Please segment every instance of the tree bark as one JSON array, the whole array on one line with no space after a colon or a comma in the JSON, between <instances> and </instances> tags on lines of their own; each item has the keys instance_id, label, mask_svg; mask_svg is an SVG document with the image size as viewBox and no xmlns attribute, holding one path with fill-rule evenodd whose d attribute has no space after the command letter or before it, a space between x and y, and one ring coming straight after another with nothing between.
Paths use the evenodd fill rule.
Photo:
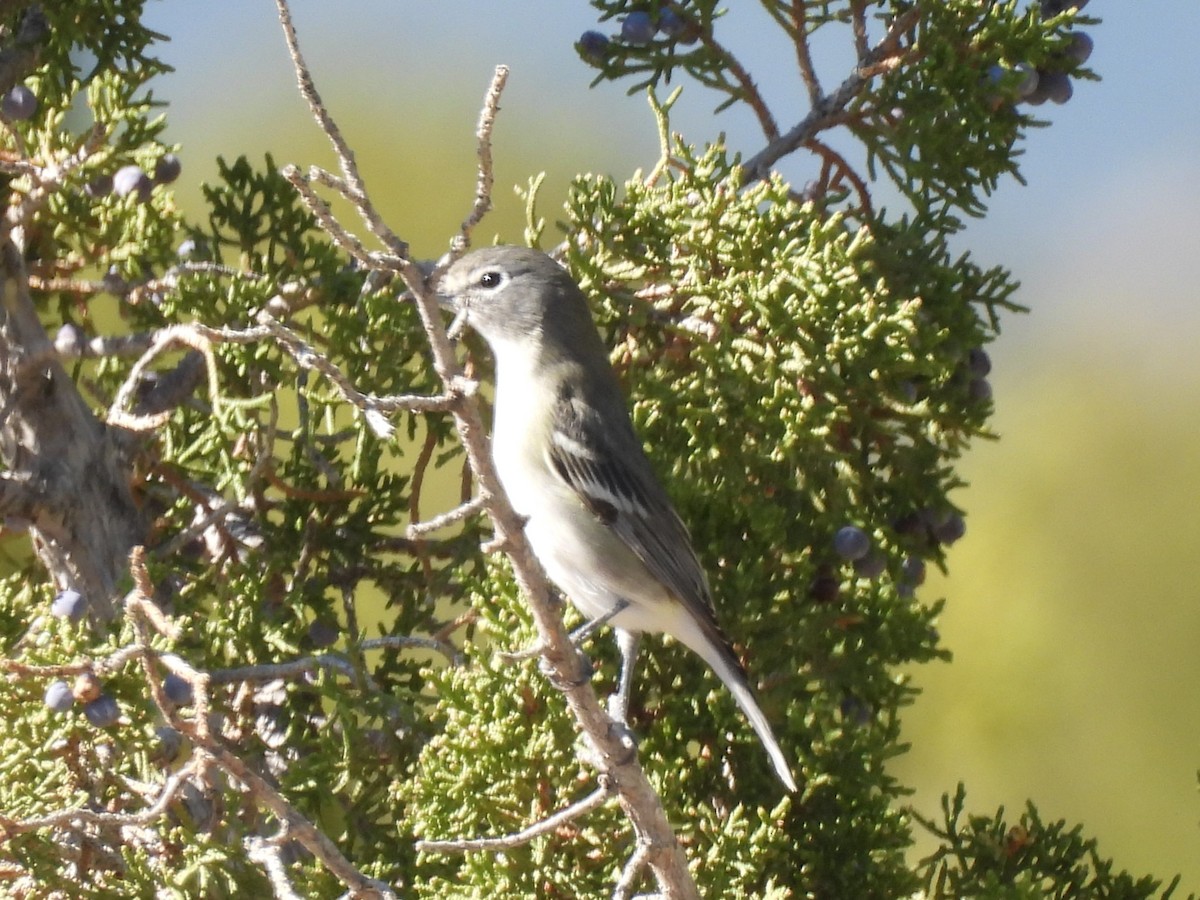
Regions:
<instances>
[{"instance_id":1,"label":"tree bark","mask_svg":"<svg viewBox=\"0 0 1200 900\"><path fill-rule=\"evenodd\" d=\"M36 553L59 589L74 588L85 597L94 622L113 618L127 578L129 551L144 540L145 525L131 493L128 467L115 435L93 414L62 365L36 313L21 252L9 234L0 246L0 456L7 470L0 477L0 515L28 520Z\"/></svg>"}]
</instances>

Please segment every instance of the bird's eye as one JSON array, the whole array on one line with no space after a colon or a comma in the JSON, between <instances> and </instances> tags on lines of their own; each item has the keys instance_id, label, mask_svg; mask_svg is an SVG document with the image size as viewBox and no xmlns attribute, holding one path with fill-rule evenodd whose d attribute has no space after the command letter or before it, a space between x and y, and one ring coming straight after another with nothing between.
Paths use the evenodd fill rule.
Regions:
<instances>
[{"instance_id":1,"label":"bird's eye","mask_svg":"<svg viewBox=\"0 0 1200 900\"><path fill-rule=\"evenodd\" d=\"M481 287L489 289L498 287L502 281L502 275L499 271L489 270L481 274L478 282Z\"/></svg>"}]
</instances>

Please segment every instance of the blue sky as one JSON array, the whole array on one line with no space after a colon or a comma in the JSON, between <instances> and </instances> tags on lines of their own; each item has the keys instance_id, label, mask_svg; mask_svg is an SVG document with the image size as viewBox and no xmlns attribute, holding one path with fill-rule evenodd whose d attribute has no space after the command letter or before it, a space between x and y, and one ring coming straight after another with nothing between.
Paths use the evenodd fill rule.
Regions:
<instances>
[{"instance_id":1,"label":"blue sky","mask_svg":"<svg viewBox=\"0 0 1200 900\"><path fill-rule=\"evenodd\" d=\"M1038 315L1010 320L1012 336L994 349L1000 356L1024 353L1027 342L1057 341L1077 328L1111 330L1157 345L1160 360L1193 346L1200 332L1190 261L1200 256L1200 104L1195 99L1200 63L1194 44L1200 32L1200 5L1191 0L1146 0L1136 3L1093 0L1086 11L1104 20L1087 29L1097 45L1090 64L1105 80L1080 84L1065 107L1042 107L1053 127L1033 133L1021 165L1028 186L1006 182L992 199L990 216L971 225L961 242L987 260L1007 265L1026 286L1021 297ZM293 10L311 66L334 112L352 127L368 117L373 137L393 123L396 141L422 141L406 127L428 103L439 106L437 142L468 133L493 65L504 62L513 68L497 133L500 183L523 181L537 163L505 169L505 156L525 158L541 149L552 175L599 170L622 176L654 159L655 137L643 100L612 86L586 90L592 73L576 59L571 43L595 22L585 4L543 0L504 4L479 0L446 3L385 0L297 0ZM163 55L178 68L158 89L173 104L171 135L202 168L215 149L233 155L272 146L282 122L284 134L306 133L307 115L295 92L272 2L229 0L195 4L165 0L149 5L151 22L173 38ZM733 2L725 37L763 86L795 84L792 60L757 4ZM712 97L689 85L672 125L699 143L710 135ZM716 121L734 147L752 153L761 142L750 116L730 111ZM798 89L767 90L782 123L796 121L805 109ZM819 56L826 85L836 84L845 71L839 50Z\"/></svg>"}]
</instances>

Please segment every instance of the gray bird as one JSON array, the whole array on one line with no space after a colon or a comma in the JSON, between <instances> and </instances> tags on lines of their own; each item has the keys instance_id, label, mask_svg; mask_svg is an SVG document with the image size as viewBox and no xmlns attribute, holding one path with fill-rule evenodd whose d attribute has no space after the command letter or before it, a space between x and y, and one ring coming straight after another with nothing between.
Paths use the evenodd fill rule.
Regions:
<instances>
[{"instance_id":1,"label":"gray bird","mask_svg":"<svg viewBox=\"0 0 1200 900\"><path fill-rule=\"evenodd\" d=\"M791 792L797 789L789 765L749 685L747 675L718 624L710 590L687 531L647 459L583 293L564 269L543 253L526 248L501 246L471 252L450 266L437 286L442 304L460 314L490 344L496 363L493 453L498 475L516 512L526 519L525 534L548 576L591 621L612 624L623 656L620 686L609 711L625 721L640 632L661 632L671 635L700 656L730 690L765 747L778 776Z\"/></svg>"}]
</instances>

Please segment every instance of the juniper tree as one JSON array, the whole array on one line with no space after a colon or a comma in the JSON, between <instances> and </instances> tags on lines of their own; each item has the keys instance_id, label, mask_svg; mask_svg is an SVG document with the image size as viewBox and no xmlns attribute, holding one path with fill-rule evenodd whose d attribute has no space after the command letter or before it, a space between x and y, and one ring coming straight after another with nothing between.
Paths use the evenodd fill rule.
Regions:
<instances>
[{"instance_id":1,"label":"juniper tree","mask_svg":"<svg viewBox=\"0 0 1200 900\"><path fill-rule=\"evenodd\" d=\"M1080 2L761 2L793 46L807 114L782 124L726 41L716 0L593 0L595 25L578 42L580 63L648 98L662 142L657 163L628 177L578 176L552 229L530 181L526 241L557 253L586 291L643 435L690 529L738 652L751 662L761 703L796 761L800 792L784 796L730 698L697 660L661 641L645 652L630 721L638 742L631 758L610 758L596 697L612 687L616 656L602 632L576 655L481 451L487 356L469 337L456 355L431 307L431 266L417 266L402 239L408 223L384 223L307 76L299 84L343 160L341 173L304 172L307 160L222 161L201 215L184 216L171 197L187 149L164 144L165 109L152 94L161 65L139 0L16 2L1 5L0 89L7 201L1 234L0 390L7 561L0 593L5 688L1 691L0 874L12 895L183 895L626 896L657 883L667 896L1157 896L1157 881L1116 872L1079 830L1024 814L968 815L962 789L946 797L943 822L917 820L886 765L900 751L899 713L917 694L900 668L946 656L935 627L942 601L922 595L923 574L964 531L955 462L988 428L988 345L1017 303L1007 271L949 251L948 240L1008 177L1042 103L1068 100L1073 79L1090 78ZM752 110L762 144L738 151L711 134L674 135L669 121L677 83ZM477 203L447 247L461 252L490 203L490 146L503 70L483 106ZM852 71L819 73L809 50L815 40L845 41L855 51ZM919 863L909 857L915 826L935 832L941 849ZM349 198L370 238L329 211L328 194ZM434 508L429 483L458 483L462 507ZM906 205L885 212L872 200L881 183L897 188ZM781 161L812 176L801 185L779 175ZM509 654L540 645L544 666Z\"/></svg>"}]
</instances>

